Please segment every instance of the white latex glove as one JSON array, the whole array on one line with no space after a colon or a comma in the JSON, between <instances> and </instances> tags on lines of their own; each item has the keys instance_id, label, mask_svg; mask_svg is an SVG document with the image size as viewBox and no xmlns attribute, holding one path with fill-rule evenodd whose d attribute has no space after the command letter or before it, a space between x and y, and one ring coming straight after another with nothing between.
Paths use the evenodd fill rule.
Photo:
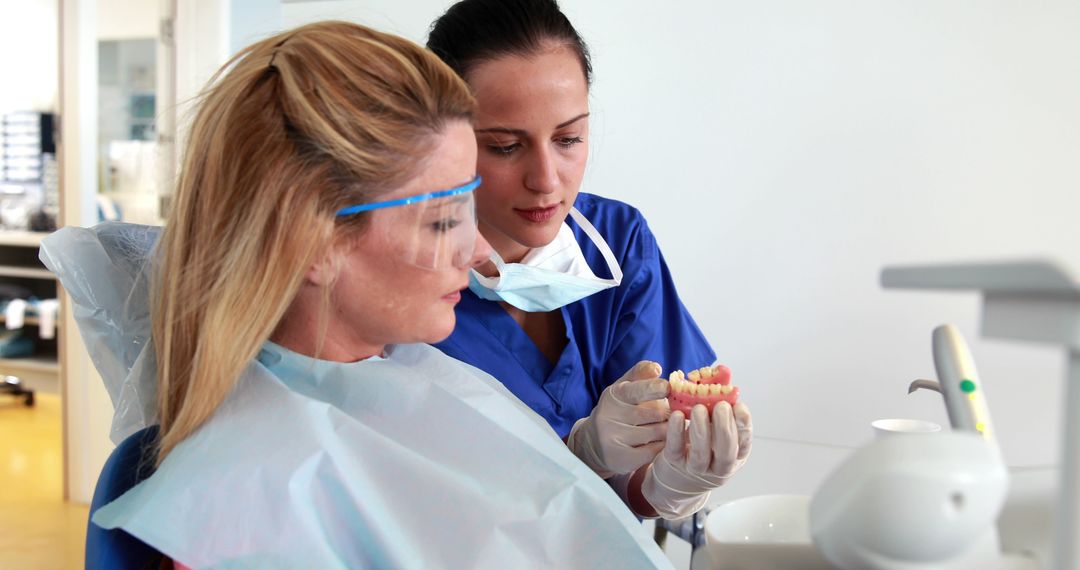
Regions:
<instances>
[{"instance_id":1,"label":"white latex glove","mask_svg":"<svg viewBox=\"0 0 1080 570\"><path fill-rule=\"evenodd\" d=\"M689 427L685 427L683 412L673 412L668 423L667 441L663 450L648 468L641 489L642 495L662 518L676 519L688 516L704 506L712 489L724 484L745 462L750 452L752 440L752 423L749 409L740 401L733 409L726 401L714 406L710 420L708 410L702 405L693 406ZM685 441L689 431L689 446Z\"/></svg>"},{"instance_id":2,"label":"white latex glove","mask_svg":"<svg viewBox=\"0 0 1080 570\"><path fill-rule=\"evenodd\" d=\"M640 361L617 381L604 390L597 404L588 417L577 420L566 442L571 451L600 476L605 479L618 474L630 473L652 461L663 447L670 409L666 399L669 389L668 382L659 378L661 367L656 362Z\"/></svg>"}]
</instances>

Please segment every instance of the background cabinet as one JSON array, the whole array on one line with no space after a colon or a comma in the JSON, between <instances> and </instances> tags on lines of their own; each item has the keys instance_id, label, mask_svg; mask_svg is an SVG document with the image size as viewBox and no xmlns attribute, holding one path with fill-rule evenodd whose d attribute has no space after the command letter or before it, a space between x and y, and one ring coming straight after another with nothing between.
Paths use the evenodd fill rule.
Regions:
<instances>
[{"instance_id":1,"label":"background cabinet","mask_svg":"<svg viewBox=\"0 0 1080 570\"><path fill-rule=\"evenodd\" d=\"M0 284L16 285L29 291L38 299L55 299L57 295L57 282L53 274L44 267L37 257L41 239L47 233L11 231L0 231ZM40 331L41 321L32 308L27 314L21 334L31 337L34 343L34 352L28 356L12 357L0 357L0 376L14 376L20 379L22 385L29 390L53 393L59 393L60 368L58 354L58 333L49 338L42 338ZM6 330L6 323L0 312L0 322L5 322L1 330ZM56 319L57 327L61 319Z\"/></svg>"}]
</instances>

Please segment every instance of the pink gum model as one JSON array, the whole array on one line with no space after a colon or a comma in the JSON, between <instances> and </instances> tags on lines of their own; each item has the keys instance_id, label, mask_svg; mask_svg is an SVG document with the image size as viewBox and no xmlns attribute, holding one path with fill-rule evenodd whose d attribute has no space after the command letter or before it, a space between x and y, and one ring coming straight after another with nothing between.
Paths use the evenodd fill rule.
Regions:
<instances>
[{"instance_id":1,"label":"pink gum model","mask_svg":"<svg viewBox=\"0 0 1080 570\"><path fill-rule=\"evenodd\" d=\"M685 375L679 370L672 372L669 378L671 389L668 399L671 411L681 411L689 418L691 410L697 404L705 405L710 413L715 405L722 401L726 401L733 407L738 402L739 388L731 385L731 371L726 365L718 365L714 367L707 367L692 371Z\"/></svg>"}]
</instances>

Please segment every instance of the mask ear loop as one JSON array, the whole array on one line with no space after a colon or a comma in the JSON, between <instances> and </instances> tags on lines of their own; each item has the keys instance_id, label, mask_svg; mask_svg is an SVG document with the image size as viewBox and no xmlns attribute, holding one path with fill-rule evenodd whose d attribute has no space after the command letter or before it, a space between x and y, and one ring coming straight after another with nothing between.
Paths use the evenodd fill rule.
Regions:
<instances>
[{"instance_id":1,"label":"mask ear loop","mask_svg":"<svg viewBox=\"0 0 1080 570\"><path fill-rule=\"evenodd\" d=\"M507 265L498 253L492 247L489 259L495 265L498 275L491 277L484 276L474 268L470 269L470 274L482 285L491 289L496 290L503 272L503 268Z\"/></svg>"},{"instance_id":2,"label":"mask ear loop","mask_svg":"<svg viewBox=\"0 0 1080 570\"><path fill-rule=\"evenodd\" d=\"M570 215L597 247L607 264L612 277L611 281L617 286L621 283L623 276L621 268L612 251L606 241L589 221L575 208L571 206Z\"/></svg>"},{"instance_id":3,"label":"mask ear loop","mask_svg":"<svg viewBox=\"0 0 1080 570\"><path fill-rule=\"evenodd\" d=\"M606 241L595 228L588 219L575 208L571 207L569 214L593 242L607 263L612 279L601 279L601 281L611 283L615 286L620 285L623 277L623 273L619 264ZM470 270L479 283L496 291L503 268L507 265L493 247L489 258L495 265L500 275L493 277L488 277L481 274L474 269Z\"/></svg>"}]
</instances>

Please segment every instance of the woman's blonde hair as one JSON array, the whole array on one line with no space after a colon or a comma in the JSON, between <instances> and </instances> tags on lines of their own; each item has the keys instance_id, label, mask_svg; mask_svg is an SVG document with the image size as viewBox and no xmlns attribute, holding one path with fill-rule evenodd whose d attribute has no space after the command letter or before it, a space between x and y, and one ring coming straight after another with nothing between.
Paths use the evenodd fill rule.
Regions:
<instances>
[{"instance_id":1,"label":"woman's blonde hair","mask_svg":"<svg viewBox=\"0 0 1080 570\"><path fill-rule=\"evenodd\" d=\"M300 288L306 271L339 239L356 238L363 229L364 215L336 219L334 213L344 206L368 202L415 176L448 120L471 118L475 103L466 85L434 55L408 40L342 21L306 25L259 42L241 51L215 75L201 96L201 106L193 122L174 201L158 249L162 262L154 280L151 306L157 370L160 434L158 462L214 413L285 313Z\"/></svg>"}]
</instances>

